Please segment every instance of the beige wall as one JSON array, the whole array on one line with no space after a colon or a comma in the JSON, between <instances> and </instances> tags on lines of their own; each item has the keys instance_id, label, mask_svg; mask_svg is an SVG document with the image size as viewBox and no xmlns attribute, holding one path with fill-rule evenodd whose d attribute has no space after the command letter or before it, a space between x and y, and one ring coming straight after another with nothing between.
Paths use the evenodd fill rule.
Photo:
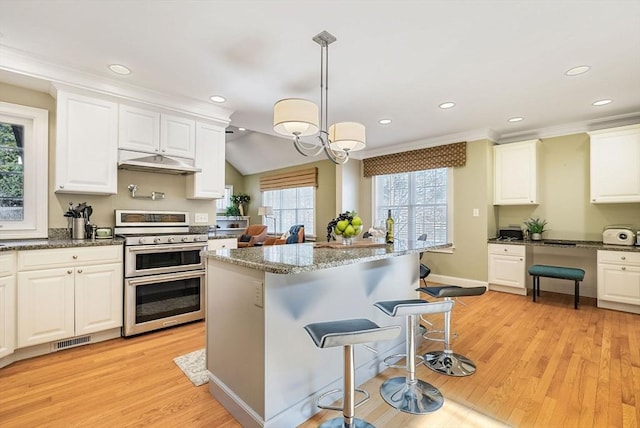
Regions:
<instances>
[{"instance_id":1,"label":"beige wall","mask_svg":"<svg viewBox=\"0 0 640 428\"><path fill-rule=\"evenodd\" d=\"M259 223L263 220L257 215L258 208L262 203L261 194L259 188L259 178L263 176L292 171L312 167L318 167L318 186L315 201L316 206L315 215L315 224L314 226L318 240L324 240L326 235L326 226L329 221L337 216L336 207L336 165L327 159L315 162L276 170L262 173L244 176L244 186L245 192L251 196L251 202L249 210L249 214L252 218L251 223ZM288 230L288 226L285 225L284 230Z\"/></svg>"},{"instance_id":2,"label":"beige wall","mask_svg":"<svg viewBox=\"0 0 640 428\"><path fill-rule=\"evenodd\" d=\"M531 216L548 220L547 231L543 234L543 238L554 239L568 239L601 241L603 227L610 224L633 224L640 226L640 203L612 204L593 204L589 202L589 136L583 133L542 140L539 154L540 172L539 182L540 202L537 206L502 206L498 208L498 222L501 227L511 224L520 225Z\"/></svg>"},{"instance_id":3,"label":"beige wall","mask_svg":"<svg viewBox=\"0 0 640 428\"><path fill-rule=\"evenodd\" d=\"M49 191L48 210L49 228L67 228L67 220L63 215L71 202L75 205L81 202L85 202L93 208L92 222L100 226L114 226L114 209L171 210L191 212L191 221L193 225L195 212L209 214L209 223L213 224L215 220L215 201L187 200L185 194L186 180L184 176L118 170L118 195L102 196L75 194L62 194L53 192L55 168L55 138L56 112L55 101L49 94L0 83L0 101L46 109L49 113ZM148 195L153 191L164 192L166 196L164 200L153 201L132 199L126 187L130 184L137 184L139 195Z\"/></svg>"}]
</instances>

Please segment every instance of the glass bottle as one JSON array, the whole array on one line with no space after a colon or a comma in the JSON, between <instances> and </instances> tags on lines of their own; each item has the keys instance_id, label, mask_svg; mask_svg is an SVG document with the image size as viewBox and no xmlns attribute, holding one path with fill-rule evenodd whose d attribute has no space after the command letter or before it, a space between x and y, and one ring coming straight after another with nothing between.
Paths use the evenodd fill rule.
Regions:
<instances>
[{"instance_id":1,"label":"glass bottle","mask_svg":"<svg viewBox=\"0 0 640 428\"><path fill-rule=\"evenodd\" d=\"M388 216L386 220L386 243L393 243L394 241L393 234L394 230L394 221L391 215L391 210L388 210Z\"/></svg>"}]
</instances>

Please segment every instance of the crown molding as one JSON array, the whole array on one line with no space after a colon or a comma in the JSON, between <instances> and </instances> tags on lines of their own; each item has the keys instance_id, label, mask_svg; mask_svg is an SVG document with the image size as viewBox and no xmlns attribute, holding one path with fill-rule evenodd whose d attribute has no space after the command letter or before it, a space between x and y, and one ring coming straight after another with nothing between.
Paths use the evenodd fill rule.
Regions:
<instances>
[{"instance_id":1,"label":"crown molding","mask_svg":"<svg viewBox=\"0 0 640 428\"><path fill-rule=\"evenodd\" d=\"M62 87L94 93L142 104L159 107L176 112L218 122L225 126L229 124L232 110L194 99L171 95L129 84L120 80L109 79L91 73L65 66L59 65L16 49L0 45L0 70L47 81L51 84L50 93L55 97L56 88Z\"/></svg>"}]
</instances>

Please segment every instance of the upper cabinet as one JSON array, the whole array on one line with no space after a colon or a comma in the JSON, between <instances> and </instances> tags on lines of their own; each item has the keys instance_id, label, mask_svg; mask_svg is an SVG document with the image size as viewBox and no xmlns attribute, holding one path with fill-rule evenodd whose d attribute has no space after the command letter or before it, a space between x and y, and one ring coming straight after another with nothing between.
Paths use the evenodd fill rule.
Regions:
<instances>
[{"instance_id":1,"label":"upper cabinet","mask_svg":"<svg viewBox=\"0 0 640 428\"><path fill-rule=\"evenodd\" d=\"M494 205L523 205L538 204L538 163L537 159L540 143L539 139L521 142L494 146Z\"/></svg>"},{"instance_id":2,"label":"upper cabinet","mask_svg":"<svg viewBox=\"0 0 640 428\"><path fill-rule=\"evenodd\" d=\"M117 194L117 184L118 104L109 101L59 90L56 95L57 99L57 131L55 173L55 191L59 193Z\"/></svg>"},{"instance_id":3,"label":"upper cabinet","mask_svg":"<svg viewBox=\"0 0 640 428\"><path fill-rule=\"evenodd\" d=\"M640 202L640 124L590 132L590 202L595 203L619 203Z\"/></svg>"},{"instance_id":4,"label":"upper cabinet","mask_svg":"<svg viewBox=\"0 0 640 428\"><path fill-rule=\"evenodd\" d=\"M183 117L161 113L154 111L121 104L120 108L118 148L139 152L181 157L191 159L195 158L195 120Z\"/></svg>"},{"instance_id":5,"label":"upper cabinet","mask_svg":"<svg viewBox=\"0 0 640 428\"><path fill-rule=\"evenodd\" d=\"M203 172L187 176L186 185L186 194L188 199L211 199L224 197L225 181L225 129L221 127L201 122L197 122L196 127L196 140L195 167L200 168Z\"/></svg>"}]
</instances>

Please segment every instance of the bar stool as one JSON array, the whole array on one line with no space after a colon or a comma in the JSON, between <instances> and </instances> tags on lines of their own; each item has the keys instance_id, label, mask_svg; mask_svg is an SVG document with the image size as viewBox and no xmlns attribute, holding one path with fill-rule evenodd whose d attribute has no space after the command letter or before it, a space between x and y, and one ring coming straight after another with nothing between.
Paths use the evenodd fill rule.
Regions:
<instances>
[{"instance_id":1,"label":"bar stool","mask_svg":"<svg viewBox=\"0 0 640 428\"><path fill-rule=\"evenodd\" d=\"M393 407L404 412L414 414L423 414L435 411L443 406L444 398L440 391L432 385L416 378L415 374L416 360L415 331L416 317L421 314L449 313L454 305L453 301L430 302L420 299L407 299L409 300L386 301L375 302L375 306L391 317L406 316L406 354L398 354L388 357L384 360L385 364L389 358L406 356L406 376L396 377L389 379L382 384L380 389L381 395L386 402ZM393 368L398 366L388 365Z\"/></svg>"},{"instance_id":2,"label":"bar stool","mask_svg":"<svg viewBox=\"0 0 640 428\"><path fill-rule=\"evenodd\" d=\"M476 370L475 363L467 357L453 352L450 339L451 321L451 311L444 313L444 337L442 340L444 343L444 350L440 351L432 351L423 355L424 363L428 368L441 374L458 377L472 375ZM444 301L451 301L453 297L472 296L482 295L486 292L486 287L468 287L470 288L455 286L438 286L434 287L423 287L416 289L435 298L444 298ZM429 336L427 332L424 337L430 340L435 340Z\"/></svg>"},{"instance_id":3,"label":"bar stool","mask_svg":"<svg viewBox=\"0 0 640 428\"><path fill-rule=\"evenodd\" d=\"M335 418L321 424L318 428L375 428L371 424L361 419L355 418L355 409L369 399L369 395L366 391L355 388L355 376L354 353L353 345L392 339L398 336L401 330L399 326L380 327L375 323L367 319L350 319L346 320L323 322L308 324L304 328L311 337L317 347L324 348L342 346L344 351L344 376L343 403L342 407L323 405L319 402L324 398L341 390L331 390L321 395L316 401L317 406L323 409L342 410L343 418ZM355 391L363 393L365 397L355 404Z\"/></svg>"}]
</instances>

